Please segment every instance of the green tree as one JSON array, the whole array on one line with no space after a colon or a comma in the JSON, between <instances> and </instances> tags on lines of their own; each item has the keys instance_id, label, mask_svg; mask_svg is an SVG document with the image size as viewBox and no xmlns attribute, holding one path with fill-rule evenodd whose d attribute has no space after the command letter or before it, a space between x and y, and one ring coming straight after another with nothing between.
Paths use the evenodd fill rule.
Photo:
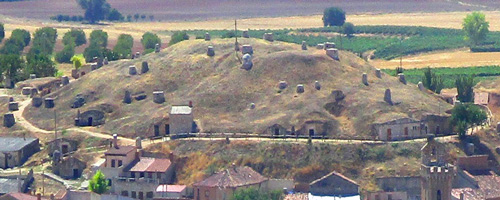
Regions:
<instances>
[{"instance_id":1,"label":"green tree","mask_svg":"<svg viewBox=\"0 0 500 200\"><path fill-rule=\"evenodd\" d=\"M87 43L86 36L84 31L80 29L71 29L71 30L65 33L63 37L63 44L66 45L73 43L76 45L74 46L80 46Z\"/></svg>"},{"instance_id":2,"label":"green tree","mask_svg":"<svg viewBox=\"0 0 500 200\"><path fill-rule=\"evenodd\" d=\"M28 54L26 57L26 64L25 73L28 74L36 74L37 77L48 77L55 76L57 70L53 61L52 61L50 56L46 54Z\"/></svg>"},{"instance_id":3,"label":"green tree","mask_svg":"<svg viewBox=\"0 0 500 200\"><path fill-rule=\"evenodd\" d=\"M135 21L137 22L140 17L140 16L137 12L134 16Z\"/></svg>"},{"instance_id":4,"label":"green tree","mask_svg":"<svg viewBox=\"0 0 500 200\"><path fill-rule=\"evenodd\" d=\"M100 47L106 48L107 46L108 40L108 36L107 32L105 32L101 30L95 30L91 32L90 37L90 45L96 45Z\"/></svg>"},{"instance_id":5,"label":"green tree","mask_svg":"<svg viewBox=\"0 0 500 200\"><path fill-rule=\"evenodd\" d=\"M53 28L48 27L44 27L44 28L39 29L35 32L33 40L33 44L31 48L29 53L32 54L44 54L51 55L53 52L54 47L56 42L57 34L57 30Z\"/></svg>"},{"instance_id":6,"label":"green tree","mask_svg":"<svg viewBox=\"0 0 500 200\"><path fill-rule=\"evenodd\" d=\"M109 13L107 17L108 20L111 21L119 21L123 19L124 18L122 14L117 10L113 8Z\"/></svg>"},{"instance_id":7,"label":"green tree","mask_svg":"<svg viewBox=\"0 0 500 200\"><path fill-rule=\"evenodd\" d=\"M322 19L325 27L328 26L341 26L345 23L346 17L345 13L341 8L335 7L331 7L324 10L324 14Z\"/></svg>"},{"instance_id":8,"label":"green tree","mask_svg":"<svg viewBox=\"0 0 500 200\"><path fill-rule=\"evenodd\" d=\"M83 64L83 60L81 58L77 56L73 56L71 59L71 63L72 62L75 69L79 69Z\"/></svg>"},{"instance_id":9,"label":"green tree","mask_svg":"<svg viewBox=\"0 0 500 200\"><path fill-rule=\"evenodd\" d=\"M154 19L154 15L149 15L150 22L151 21L155 20Z\"/></svg>"},{"instance_id":10,"label":"green tree","mask_svg":"<svg viewBox=\"0 0 500 200\"><path fill-rule=\"evenodd\" d=\"M24 42L18 39L10 38L6 40L3 47L1 48L0 49L0 53L3 54L16 54L20 55L21 52L24 48Z\"/></svg>"},{"instance_id":11,"label":"green tree","mask_svg":"<svg viewBox=\"0 0 500 200\"><path fill-rule=\"evenodd\" d=\"M469 103L463 103L455 106L452 111L451 122L452 125L462 139L466 134L466 133L469 128L473 129L475 126L479 126L487 120L487 116L486 112L476 105Z\"/></svg>"},{"instance_id":12,"label":"green tree","mask_svg":"<svg viewBox=\"0 0 500 200\"><path fill-rule=\"evenodd\" d=\"M126 58L130 56L132 54L133 40L132 36L128 34L122 34L118 37L117 44L114 46L113 51L114 52L118 54L120 58Z\"/></svg>"},{"instance_id":13,"label":"green tree","mask_svg":"<svg viewBox=\"0 0 500 200\"><path fill-rule=\"evenodd\" d=\"M132 15L127 15L127 21L130 22L132 21Z\"/></svg>"},{"instance_id":14,"label":"green tree","mask_svg":"<svg viewBox=\"0 0 500 200\"><path fill-rule=\"evenodd\" d=\"M75 52L75 42L68 44L64 46L63 50L59 51L61 52L56 53L55 58L57 62L62 63L71 63L71 58L74 56Z\"/></svg>"},{"instance_id":15,"label":"green tree","mask_svg":"<svg viewBox=\"0 0 500 200\"><path fill-rule=\"evenodd\" d=\"M24 62L20 55L15 54L11 54L7 55L0 54L0 71L3 73L13 81L16 82L21 80L21 78L19 75L19 70L23 69L23 64Z\"/></svg>"},{"instance_id":16,"label":"green tree","mask_svg":"<svg viewBox=\"0 0 500 200\"><path fill-rule=\"evenodd\" d=\"M103 58L104 58L104 54L105 48L99 46L94 44L92 44L84 50L83 55L85 59L86 62L88 62L92 61L94 57Z\"/></svg>"},{"instance_id":17,"label":"green tree","mask_svg":"<svg viewBox=\"0 0 500 200\"><path fill-rule=\"evenodd\" d=\"M458 96L458 100L463 103L468 102L473 102L474 100L474 93L473 89L474 85L474 76L472 75L466 76L468 75L462 75L457 78L455 83L457 90Z\"/></svg>"},{"instance_id":18,"label":"green tree","mask_svg":"<svg viewBox=\"0 0 500 200\"><path fill-rule=\"evenodd\" d=\"M14 30L13 30L10 38L12 38L23 42L23 47L24 47L28 46L31 40L31 36L29 32L27 30L21 29L16 29Z\"/></svg>"},{"instance_id":19,"label":"green tree","mask_svg":"<svg viewBox=\"0 0 500 200\"><path fill-rule=\"evenodd\" d=\"M143 20L145 20L146 16L146 15L143 14L139 17Z\"/></svg>"},{"instance_id":20,"label":"green tree","mask_svg":"<svg viewBox=\"0 0 500 200\"><path fill-rule=\"evenodd\" d=\"M98 194L102 194L106 192L109 188L108 183L105 176L99 169L89 182L89 190L93 192Z\"/></svg>"},{"instance_id":21,"label":"green tree","mask_svg":"<svg viewBox=\"0 0 500 200\"><path fill-rule=\"evenodd\" d=\"M185 40L189 40L189 37L186 32L180 31L182 32L174 32L174 33L171 37L171 39L169 43L169 45L172 45L180 42Z\"/></svg>"},{"instance_id":22,"label":"green tree","mask_svg":"<svg viewBox=\"0 0 500 200\"><path fill-rule=\"evenodd\" d=\"M444 86L443 80L442 76L440 76L436 75L436 73L432 71L430 67L429 67L424 71L424 75L422 77L422 82L425 88L426 88L436 93L440 93Z\"/></svg>"},{"instance_id":23,"label":"green tree","mask_svg":"<svg viewBox=\"0 0 500 200\"><path fill-rule=\"evenodd\" d=\"M156 44L161 44L161 40L157 35L150 32L145 32L142 37L141 42L145 50L146 49L154 49Z\"/></svg>"},{"instance_id":24,"label":"green tree","mask_svg":"<svg viewBox=\"0 0 500 200\"><path fill-rule=\"evenodd\" d=\"M465 40L469 42L471 46L475 46L479 44L486 39L487 34L489 31L489 22L486 21L484 13L478 12L474 12L468 15L467 15L463 22L463 29L465 33Z\"/></svg>"},{"instance_id":25,"label":"green tree","mask_svg":"<svg viewBox=\"0 0 500 200\"><path fill-rule=\"evenodd\" d=\"M254 188L248 188L244 189L239 189L234 192L232 198L231 196L231 200L281 200L283 196L282 192L280 191L276 191L266 192L260 191Z\"/></svg>"},{"instance_id":26,"label":"green tree","mask_svg":"<svg viewBox=\"0 0 500 200\"><path fill-rule=\"evenodd\" d=\"M354 25L352 23L348 22L346 23L344 23L342 27L342 31L346 36L350 38L351 37L352 37L355 31L354 29Z\"/></svg>"},{"instance_id":27,"label":"green tree","mask_svg":"<svg viewBox=\"0 0 500 200\"><path fill-rule=\"evenodd\" d=\"M0 23L0 42L4 39L5 35L4 24Z\"/></svg>"},{"instance_id":28,"label":"green tree","mask_svg":"<svg viewBox=\"0 0 500 200\"><path fill-rule=\"evenodd\" d=\"M100 21L100 20L104 20L110 11L110 7L109 3L106 2L106 0L77 0L77 1L81 8L85 10L84 17L89 23L94 24Z\"/></svg>"}]
</instances>

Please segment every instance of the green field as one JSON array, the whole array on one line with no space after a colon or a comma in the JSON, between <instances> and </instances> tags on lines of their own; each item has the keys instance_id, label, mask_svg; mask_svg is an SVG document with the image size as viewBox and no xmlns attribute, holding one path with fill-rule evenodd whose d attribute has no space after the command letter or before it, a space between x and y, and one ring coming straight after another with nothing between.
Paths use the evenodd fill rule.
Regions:
<instances>
[{"instance_id":1,"label":"green field","mask_svg":"<svg viewBox=\"0 0 500 200\"><path fill-rule=\"evenodd\" d=\"M500 66L483 66L479 67L474 67L452 68L432 68L432 71L439 75L443 76L444 82L444 88L455 88L455 81L458 76L463 75L473 75L475 76L474 80L476 84L481 81L486 80L494 79L500 77ZM416 84L421 81L424 73L425 69L405 69L404 72L406 79L410 82ZM389 69L385 69L381 70L388 74L392 76L396 76L396 71Z\"/></svg>"}]
</instances>

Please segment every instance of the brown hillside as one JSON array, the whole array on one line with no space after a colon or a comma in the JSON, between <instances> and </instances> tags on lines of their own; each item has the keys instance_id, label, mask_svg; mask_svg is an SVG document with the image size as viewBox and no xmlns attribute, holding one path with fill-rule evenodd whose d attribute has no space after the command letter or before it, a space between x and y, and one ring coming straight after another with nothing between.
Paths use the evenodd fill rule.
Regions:
<instances>
[{"instance_id":1,"label":"brown hillside","mask_svg":"<svg viewBox=\"0 0 500 200\"><path fill-rule=\"evenodd\" d=\"M95 107L106 112L106 124L99 128L103 131L131 136L153 134L153 123L168 121L168 115L171 105L186 104L191 100L194 104L195 119L202 132L243 132L262 133L270 126L278 124L289 130L293 125L298 131L306 121L313 121L323 124L329 135L344 136L369 137L370 123L402 116L418 118L424 113L437 113L441 105L441 113L452 107L430 94L419 91L415 85L404 85L395 78L384 74L381 80L376 78L372 67L350 52L340 52L340 62L334 60L325 55L324 50L311 49L303 52L298 45L279 42L271 43L256 39L243 39L240 44L251 44L254 49L254 67L249 72L240 68L240 64L233 50L235 41L228 39L219 39L208 42L202 40L186 41L172 46L157 54L150 54L135 60L125 60L111 63L56 91L48 96L56 97L56 107L61 125L72 127L77 110L69 107L78 93L86 96L87 104L80 108L82 112ZM51 130L53 111L43 108L33 108L29 106L24 114L32 123ZM148 95L147 99L126 104L121 103L126 89L136 93L143 91ZM144 75L128 76L128 66L135 65L140 69L141 61L149 61L150 71ZM165 90L166 103L160 105L152 102L152 93L156 90ZM392 107L383 101L385 88L391 88L393 101L402 103ZM346 96L344 100L336 103L332 94L333 90L341 90ZM216 52L215 58L206 56L207 45L213 45ZM277 85L280 80L288 81L289 87L280 92ZM296 94L295 88L297 84L305 84L305 94ZM365 71L368 75L370 85L366 86L361 83L361 76ZM314 81L319 81L322 86L321 90L315 90ZM251 103L257 104L254 110L248 109Z\"/></svg>"}]
</instances>

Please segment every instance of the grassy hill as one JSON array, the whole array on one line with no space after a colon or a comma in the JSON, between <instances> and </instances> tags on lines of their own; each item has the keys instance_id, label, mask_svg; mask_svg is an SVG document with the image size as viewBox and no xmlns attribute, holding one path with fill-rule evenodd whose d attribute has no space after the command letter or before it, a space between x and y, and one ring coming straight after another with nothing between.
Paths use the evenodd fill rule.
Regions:
<instances>
[{"instance_id":1,"label":"grassy hill","mask_svg":"<svg viewBox=\"0 0 500 200\"><path fill-rule=\"evenodd\" d=\"M179 43L168 48L157 54L149 54L138 59L113 62L48 95L56 98L56 108L59 124L66 127L72 127L77 110L69 108L76 94L85 95L87 103L79 110L98 109L106 112L106 124L98 128L102 131L130 136L153 134L153 123L167 120L171 105L185 104L193 100L195 119L202 132L241 132L262 133L266 128L278 123L288 129L295 125L297 131L306 121L315 120L326 124L328 132L331 136L369 137L370 124L376 121L388 120L403 116L418 118L425 113L444 112L452 107L438 99L435 95L419 91L414 84L403 85L395 78L385 74L379 79L375 77L374 68L350 52L340 52L340 62L334 60L325 55L324 50L311 49L303 52L298 45L280 42L271 43L258 39L241 39L239 44L252 44L254 51L254 66L249 72L240 68L239 55L234 54L234 41L230 39L219 39L211 41L192 40ZM28 107L24 114L31 122L46 129L53 128L53 110ZM145 100L135 101L131 104L121 103L126 89L134 93L145 92L148 96ZM128 67L133 64L140 69L141 61L149 61L150 71L145 74L132 76L128 75ZM152 100L152 93L156 90L165 91L166 103L156 105ZM392 90L393 101L402 103L392 107L383 101L384 92L387 87ZM337 102L332 94L333 90L341 90L346 96L343 101ZM206 57L206 47L213 44L216 52L216 57ZM277 85L280 80L288 81L289 87L280 92ZM295 88L297 84L305 84L305 94L296 94ZM361 73L367 73L370 85L366 86L361 83ZM319 81L322 86L321 90L315 90L314 81ZM248 109L251 103L257 104L255 110Z\"/></svg>"}]
</instances>

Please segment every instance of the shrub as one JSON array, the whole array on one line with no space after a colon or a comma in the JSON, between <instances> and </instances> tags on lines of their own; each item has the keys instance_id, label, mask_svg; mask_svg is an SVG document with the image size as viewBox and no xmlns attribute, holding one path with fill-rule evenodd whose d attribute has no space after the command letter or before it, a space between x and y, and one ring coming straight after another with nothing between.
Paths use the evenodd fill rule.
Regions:
<instances>
[{"instance_id":1,"label":"shrub","mask_svg":"<svg viewBox=\"0 0 500 200\"><path fill-rule=\"evenodd\" d=\"M93 46L92 44L84 50L83 55L85 59L86 62L91 62L95 56L96 57L103 58L105 48L99 46L94 44Z\"/></svg>"},{"instance_id":2,"label":"shrub","mask_svg":"<svg viewBox=\"0 0 500 200\"><path fill-rule=\"evenodd\" d=\"M156 44L161 44L161 40L157 35L150 32L145 32L142 37L141 42L145 50L146 49L154 49Z\"/></svg>"},{"instance_id":3,"label":"shrub","mask_svg":"<svg viewBox=\"0 0 500 200\"><path fill-rule=\"evenodd\" d=\"M74 43L70 43L72 44L65 45L62 51L58 52L55 56L56 61L60 63L71 63L71 58L74 56L75 52L75 45Z\"/></svg>"},{"instance_id":4,"label":"shrub","mask_svg":"<svg viewBox=\"0 0 500 200\"><path fill-rule=\"evenodd\" d=\"M100 47L106 48L107 47L108 39L108 34L105 32L101 30L95 30L91 32L90 37L90 45L96 45Z\"/></svg>"},{"instance_id":5,"label":"shrub","mask_svg":"<svg viewBox=\"0 0 500 200\"><path fill-rule=\"evenodd\" d=\"M20 54L20 53L24 48L24 42L18 39L10 38L6 40L4 45L1 49L0 47L0 53L3 54Z\"/></svg>"},{"instance_id":6,"label":"shrub","mask_svg":"<svg viewBox=\"0 0 500 200\"><path fill-rule=\"evenodd\" d=\"M230 31L225 33L220 37L223 38L234 38L236 35L234 31Z\"/></svg>"},{"instance_id":7,"label":"shrub","mask_svg":"<svg viewBox=\"0 0 500 200\"><path fill-rule=\"evenodd\" d=\"M53 28L48 27L44 27L44 28L39 29L35 32L33 40L33 44L30 50L31 55L32 54L42 54L51 55L53 52L54 47L56 42L57 34L57 30Z\"/></svg>"},{"instance_id":8,"label":"shrub","mask_svg":"<svg viewBox=\"0 0 500 200\"><path fill-rule=\"evenodd\" d=\"M342 27L342 32L348 37L352 37L352 36L354 33L354 26L353 24L348 22L349 23L344 23L344 25Z\"/></svg>"},{"instance_id":9,"label":"shrub","mask_svg":"<svg viewBox=\"0 0 500 200\"><path fill-rule=\"evenodd\" d=\"M171 37L171 41L170 39L169 45L173 45L180 42L185 40L189 40L189 37L186 32L174 32L174 33Z\"/></svg>"},{"instance_id":10,"label":"shrub","mask_svg":"<svg viewBox=\"0 0 500 200\"><path fill-rule=\"evenodd\" d=\"M82 46L80 45L86 44L87 40L86 39L85 33L80 29L71 29L71 30L65 33L63 37L63 44L66 45L73 43L77 46Z\"/></svg>"},{"instance_id":11,"label":"shrub","mask_svg":"<svg viewBox=\"0 0 500 200\"><path fill-rule=\"evenodd\" d=\"M0 23L0 42L4 39L5 35L4 24Z\"/></svg>"},{"instance_id":12,"label":"shrub","mask_svg":"<svg viewBox=\"0 0 500 200\"><path fill-rule=\"evenodd\" d=\"M36 74L37 77L48 77L53 76L55 75L57 71L55 67L54 63L48 55L42 54L28 54L26 57L27 62L26 69L27 74Z\"/></svg>"},{"instance_id":13,"label":"shrub","mask_svg":"<svg viewBox=\"0 0 500 200\"><path fill-rule=\"evenodd\" d=\"M118 54L120 58L126 58L130 56L132 54L133 40L132 36L127 34L121 34L118 38L117 43L113 49L113 53L114 52Z\"/></svg>"},{"instance_id":14,"label":"shrub","mask_svg":"<svg viewBox=\"0 0 500 200\"><path fill-rule=\"evenodd\" d=\"M11 38L18 40L23 42L23 47L24 47L28 46L31 40L31 36L29 32L27 30L21 29L16 29L12 31Z\"/></svg>"},{"instance_id":15,"label":"shrub","mask_svg":"<svg viewBox=\"0 0 500 200\"><path fill-rule=\"evenodd\" d=\"M323 20L322 18L325 27L328 26L341 26L345 23L346 15L345 17L345 12L341 9L337 7L332 7L325 9L323 17Z\"/></svg>"},{"instance_id":16,"label":"shrub","mask_svg":"<svg viewBox=\"0 0 500 200\"><path fill-rule=\"evenodd\" d=\"M72 62L74 67L76 68L74 69L79 69L83 64L83 60L78 56L73 56L71 59Z\"/></svg>"},{"instance_id":17,"label":"shrub","mask_svg":"<svg viewBox=\"0 0 500 200\"><path fill-rule=\"evenodd\" d=\"M117 10L113 8L108 14L107 19L110 21L119 21L123 19L124 18L122 14Z\"/></svg>"}]
</instances>

